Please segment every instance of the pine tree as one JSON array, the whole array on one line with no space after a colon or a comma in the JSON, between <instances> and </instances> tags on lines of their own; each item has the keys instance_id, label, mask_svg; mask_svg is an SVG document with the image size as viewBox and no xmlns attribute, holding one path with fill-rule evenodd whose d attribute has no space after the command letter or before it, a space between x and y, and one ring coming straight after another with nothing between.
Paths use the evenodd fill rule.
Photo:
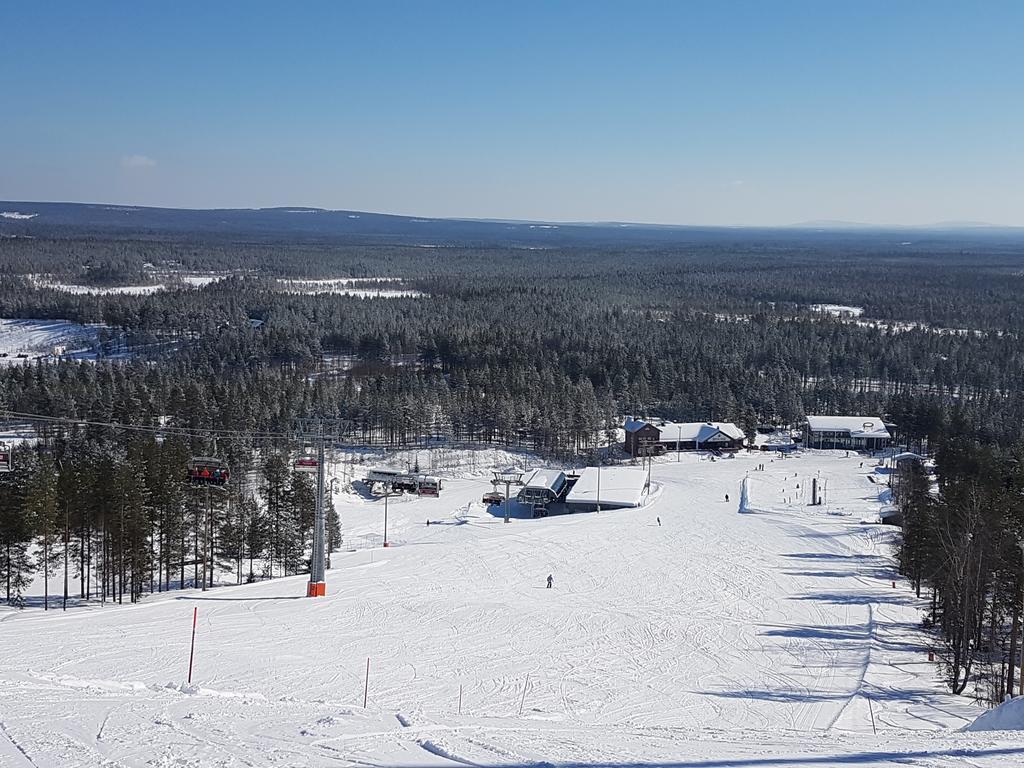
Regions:
<instances>
[{"instance_id":1,"label":"pine tree","mask_svg":"<svg viewBox=\"0 0 1024 768\"><path fill-rule=\"evenodd\" d=\"M44 591L44 611L49 609L49 577L56 569L61 559L61 552L55 545L56 534L58 530L57 511L58 490L56 465L51 456L45 454L34 463L26 479L23 513L31 523L34 534L38 536L41 551L37 559L36 569L43 573Z\"/></svg>"}]
</instances>

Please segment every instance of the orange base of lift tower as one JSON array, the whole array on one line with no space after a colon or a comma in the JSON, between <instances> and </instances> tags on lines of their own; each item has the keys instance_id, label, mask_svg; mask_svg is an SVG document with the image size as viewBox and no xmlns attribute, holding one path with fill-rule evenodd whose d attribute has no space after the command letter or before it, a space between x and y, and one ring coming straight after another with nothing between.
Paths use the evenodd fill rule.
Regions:
<instances>
[{"instance_id":1,"label":"orange base of lift tower","mask_svg":"<svg viewBox=\"0 0 1024 768\"><path fill-rule=\"evenodd\" d=\"M307 589L307 597L318 597L326 595L326 582L315 582L317 583L309 582Z\"/></svg>"}]
</instances>

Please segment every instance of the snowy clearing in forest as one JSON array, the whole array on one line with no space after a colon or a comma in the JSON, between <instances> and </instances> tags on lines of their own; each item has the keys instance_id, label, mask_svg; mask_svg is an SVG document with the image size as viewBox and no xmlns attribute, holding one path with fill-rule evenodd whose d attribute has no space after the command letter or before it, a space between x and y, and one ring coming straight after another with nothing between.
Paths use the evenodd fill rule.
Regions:
<instances>
[{"instance_id":1,"label":"snowy clearing in forest","mask_svg":"<svg viewBox=\"0 0 1024 768\"><path fill-rule=\"evenodd\" d=\"M150 295L161 292L178 289L198 289L225 279L229 273L152 273L147 276L158 281L142 285L124 285L100 286L73 284L56 281L46 275L30 275L29 277L37 287L50 289L77 295Z\"/></svg>"},{"instance_id":2,"label":"snowy clearing in forest","mask_svg":"<svg viewBox=\"0 0 1024 768\"><path fill-rule=\"evenodd\" d=\"M77 295L146 295L155 293L166 289L163 284L107 286L96 286L69 284L55 282L37 281L37 286Z\"/></svg>"},{"instance_id":3,"label":"snowy clearing in forest","mask_svg":"<svg viewBox=\"0 0 1024 768\"><path fill-rule=\"evenodd\" d=\"M659 458L651 474L661 493L640 508L529 519L518 506L510 524L480 502L493 469L485 459L471 472L450 468L440 499L393 495L388 501L388 549L347 548L350 543L383 535L385 499L348 490L335 495L346 543L332 555L327 598L306 599L302 576L214 590L164 593L137 605L54 612L0 609L0 764L15 766L101 765L418 766L676 766L772 768L845 765L1024 766L1024 746L1016 733L958 731L982 710L944 691L919 623L925 606L897 575L890 557L894 529L858 522L877 515L884 486L871 482L873 462L838 452L807 452L785 459L758 452L710 462L689 454ZM198 607L194 679L185 684L192 613ZM825 506L806 506L810 478L828 485Z\"/></svg>"},{"instance_id":4,"label":"snowy clearing in forest","mask_svg":"<svg viewBox=\"0 0 1024 768\"><path fill-rule=\"evenodd\" d=\"M0 319L0 366L27 364L39 359L95 359L100 345L99 335L104 325L84 325L65 320L23 319Z\"/></svg>"},{"instance_id":5,"label":"snowy clearing in forest","mask_svg":"<svg viewBox=\"0 0 1024 768\"><path fill-rule=\"evenodd\" d=\"M859 317L863 315L864 309L861 307L845 305L831 304L812 304L810 307L811 311L820 313L833 315L839 317Z\"/></svg>"}]
</instances>

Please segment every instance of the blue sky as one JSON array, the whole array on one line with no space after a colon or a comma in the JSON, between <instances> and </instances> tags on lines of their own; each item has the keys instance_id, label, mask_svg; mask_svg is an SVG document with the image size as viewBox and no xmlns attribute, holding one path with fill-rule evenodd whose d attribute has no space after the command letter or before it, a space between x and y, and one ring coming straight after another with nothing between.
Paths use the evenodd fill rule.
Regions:
<instances>
[{"instance_id":1,"label":"blue sky","mask_svg":"<svg viewBox=\"0 0 1024 768\"><path fill-rule=\"evenodd\" d=\"M783 224L824 218L899 224L975 220L1024 226L1024 2L873 2L477 2L97 2L16 3L4 9L0 69L0 199L88 201L190 207L304 205L440 216L715 224Z\"/></svg>"}]
</instances>

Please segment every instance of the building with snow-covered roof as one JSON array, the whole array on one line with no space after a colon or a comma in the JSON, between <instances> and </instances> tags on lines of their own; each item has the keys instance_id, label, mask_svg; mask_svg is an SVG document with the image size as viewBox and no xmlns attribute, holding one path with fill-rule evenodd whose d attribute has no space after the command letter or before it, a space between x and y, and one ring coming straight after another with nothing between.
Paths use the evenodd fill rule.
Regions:
<instances>
[{"instance_id":1,"label":"building with snow-covered roof","mask_svg":"<svg viewBox=\"0 0 1024 768\"><path fill-rule=\"evenodd\" d=\"M567 490L567 479L564 472L556 469L534 469L523 478L523 485L517 496L517 500L521 503L535 506L545 506L552 502L562 500Z\"/></svg>"},{"instance_id":2,"label":"building with snow-covered roof","mask_svg":"<svg viewBox=\"0 0 1024 768\"><path fill-rule=\"evenodd\" d=\"M631 419L625 423L625 450L633 456L655 453L662 453L667 450L681 451L690 450L737 450L743 446L745 435L735 424L724 422L694 422L680 423L664 421L651 422Z\"/></svg>"},{"instance_id":3,"label":"building with snow-covered roof","mask_svg":"<svg viewBox=\"0 0 1024 768\"><path fill-rule=\"evenodd\" d=\"M804 445L808 448L812 448L869 451L880 450L888 446L891 441L891 435L881 417L857 416L826 416L814 415L807 417Z\"/></svg>"},{"instance_id":4,"label":"building with snow-covered roof","mask_svg":"<svg viewBox=\"0 0 1024 768\"><path fill-rule=\"evenodd\" d=\"M634 457L646 455L655 452L660 453L664 451L664 447L659 445L661 431L654 424L644 420L636 419L627 419L624 426L625 437L624 442L624 450Z\"/></svg>"},{"instance_id":5,"label":"building with snow-covered roof","mask_svg":"<svg viewBox=\"0 0 1024 768\"><path fill-rule=\"evenodd\" d=\"M649 489L648 475L645 470L635 467L589 467L582 470L565 499L566 509L571 512L580 512L637 507L641 505Z\"/></svg>"}]
</instances>

